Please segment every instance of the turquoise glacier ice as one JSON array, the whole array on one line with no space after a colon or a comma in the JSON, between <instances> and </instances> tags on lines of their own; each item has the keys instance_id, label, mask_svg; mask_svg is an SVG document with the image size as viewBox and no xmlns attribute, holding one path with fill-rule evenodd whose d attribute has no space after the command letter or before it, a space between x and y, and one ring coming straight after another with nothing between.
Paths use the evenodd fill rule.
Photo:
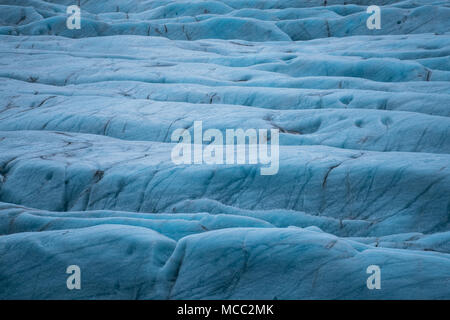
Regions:
<instances>
[{"instance_id":1,"label":"turquoise glacier ice","mask_svg":"<svg viewBox=\"0 0 450 320\"><path fill-rule=\"evenodd\" d=\"M0 0L0 299L450 299L450 1L444 0L161 0L150 1L130 0ZM260 175L263 164L176 164L170 156L177 143L171 137L180 128L195 136L195 121L202 121L203 131L213 129L224 135L231 129L279 130L279 169L275 175ZM369 29L366 23L369 5L380 6L381 29ZM67 268L73 264L81 269L81 289L69 289ZM80 29L68 27L67 7L80 5ZM368 266L379 266L381 288L370 288Z\"/></svg>"}]
</instances>

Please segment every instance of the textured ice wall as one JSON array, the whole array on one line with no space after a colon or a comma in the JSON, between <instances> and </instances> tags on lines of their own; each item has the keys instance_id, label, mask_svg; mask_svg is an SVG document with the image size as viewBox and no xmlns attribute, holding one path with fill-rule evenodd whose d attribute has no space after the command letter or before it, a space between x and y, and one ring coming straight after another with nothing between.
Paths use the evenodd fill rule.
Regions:
<instances>
[{"instance_id":1,"label":"textured ice wall","mask_svg":"<svg viewBox=\"0 0 450 320\"><path fill-rule=\"evenodd\" d=\"M448 1L345 1L248 1L139 1L135 0L81 1L81 30L68 30L66 8L75 1L0 0L0 298L67 299L75 298L154 299L256 298L273 299L448 299L450 295L450 7ZM204 129L280 129L280 169L274 176L260 176L260 165L175 165L171 160L171 133L181 127L193 134L193 122L202 120ZM366 8L373 3L382 6L382 29L368 30ZM82 290L67 290L68 265L78 265L82 271ZM369 290L366 285L368 265L381 267L381 290Z\"/></svg>"},{"instance_id":2,"label":"textured ice wall","mask_svg":"<svg viewBox=\"0 0 450 320\"><path fill-rule=\"evenodd\" d=\"M0 27L0 34L25 35L58 35L74 37L117 35L131 35L160 36L175 40L222 39L238 39L254 41L307 40L330 37L344 37L356 35L373 35L422 33L436 32L443 33L450 29L450 8L448 1L436 0L406 1L390 0L355 0L351 1L333 0L271 0L243 0L209 1L196 0L128 1L119 0L99 1L81 1L83 12L83 27L79 30L68 30L66 26L66 7L77 3L72 0L47 2L42 0L2 0L0 4L4 5L5 16L1 20L4 27ZM383 27L379 30L369 30L365 23L369 15L366 10L369 5L383 5Z\"/></svg>"}]
</instances>

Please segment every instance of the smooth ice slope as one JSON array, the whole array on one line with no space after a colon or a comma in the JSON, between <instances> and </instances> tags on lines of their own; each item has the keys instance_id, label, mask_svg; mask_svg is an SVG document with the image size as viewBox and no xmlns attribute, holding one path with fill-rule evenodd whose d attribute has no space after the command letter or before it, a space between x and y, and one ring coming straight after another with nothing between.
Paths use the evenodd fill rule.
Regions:
<instances>
[{"instance_id":1,"label":"smooth ice slope","mask_svg":"<svg viewBox=\"0 0 450 320\"><path fill-rule=\"evenodd\" d=\"M448 1L429 0L381 1L382 29L368 31L366 8L374 1L298 0L148 1L129 0L81 1L82 29L66 29L66 8L73 0L0 0L0 299L450 299L450 9ZM171 160L171 134L180 127L193 134L193 121L201 121L206 129L278 129L280 133L279 173L272 176L259 175L262 165L175 165ZM75 264L82 269L82 290L67 290L66 267ZM366 285L368 265L381 267L381 290L369 290Z\"/></svg>"}]
</instances>

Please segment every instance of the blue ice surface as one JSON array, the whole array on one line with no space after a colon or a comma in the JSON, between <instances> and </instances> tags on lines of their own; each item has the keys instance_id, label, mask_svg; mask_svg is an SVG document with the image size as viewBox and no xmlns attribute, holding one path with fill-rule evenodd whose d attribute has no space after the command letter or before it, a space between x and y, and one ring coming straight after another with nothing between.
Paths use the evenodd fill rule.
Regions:
<instances>
[{"instance_id":1,"label":"blue ice surface","mask_svg":"<svg viewBox=\"0 0 450 320\"><path fill-rule=\"evenodd\" d=\"M138 1L132 0L87 1L81 5L81 30L68 30L66 8L75 1L0 0L0 299L450 299L450 6L447 0L381 0L382 29L369 30L366 26L370 1L309 0ZM172 133L182 127L194 136L193 122L202 121L204 130L217 129L224 135L227 129L278 129L280 133L279 172L273 176L260 175L261 164L177 165L171 161ZM81 271L81 290L68 290L66 267L77 264ZM367 288L367 267L373 265L381 268L381 289Z\"/></svg>"}]
</instances>

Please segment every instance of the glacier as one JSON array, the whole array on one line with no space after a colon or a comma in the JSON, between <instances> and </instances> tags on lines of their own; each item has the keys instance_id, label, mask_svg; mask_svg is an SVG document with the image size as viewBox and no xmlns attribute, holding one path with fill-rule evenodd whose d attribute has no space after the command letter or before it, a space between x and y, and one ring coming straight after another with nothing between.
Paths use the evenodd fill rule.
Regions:
<instances>
[{"instance_id":1,"label":"glacier","mask_svg":"<svg viewBox=\"0 0 450 320\"><path fill-rule=\"evenodd\" d=\"M307 0L204 0L110 0L106 1L40 0L0 0L0 299L450 299L450 2L443 0ZM202 121L204 130L254 129L279 130L279 171L274 175L260 175L261 164L175 164L171 158L173 132L180 127L194 136L194 121ZM74 264L81 268L81 290L68 290L66 268ZM367 7L374 4L381 6L381 29L367 29ZM67 28L67 7L75 4L81 7L81 29ZM368 266L380 266L382 288L372 290L367 286Z\"/></svg>"}]
</instances>

